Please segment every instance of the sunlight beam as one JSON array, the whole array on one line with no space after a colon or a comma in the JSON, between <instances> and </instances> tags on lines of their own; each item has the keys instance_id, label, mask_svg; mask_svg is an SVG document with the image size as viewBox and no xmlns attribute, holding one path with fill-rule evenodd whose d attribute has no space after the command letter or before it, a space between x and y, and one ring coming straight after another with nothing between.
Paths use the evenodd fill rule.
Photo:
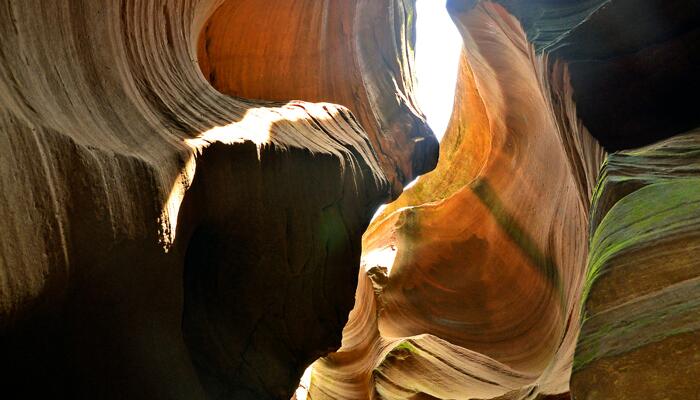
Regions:
<instances>
[{"instance_id":1,"label":"sunlight beam","mask_svg":"<svg viewBox=\"0 0 700 400\"><path fill-rule=\"evenodd\" d=\"M452 112L459 60L462 44L462 38L446 9L445 0L416 0L417 15L416 24L416 50L415 55L417 82L416 94L419 104L436 136L440 141L444 135Z\"/></svg>"}]
</instances>

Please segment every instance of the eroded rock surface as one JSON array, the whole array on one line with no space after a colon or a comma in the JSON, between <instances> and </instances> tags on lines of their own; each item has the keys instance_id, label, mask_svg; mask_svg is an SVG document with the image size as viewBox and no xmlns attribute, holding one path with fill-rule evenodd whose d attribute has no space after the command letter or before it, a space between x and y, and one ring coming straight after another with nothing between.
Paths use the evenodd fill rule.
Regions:
<instances>
[{"instance_id":1,"label":"eroded rock surface","mask_svg":"<svg viewBox=\"0 0 700 400\"><path fill-rule=\"evenodd\" d=\"M676 136L700 123L693 98L698 88L696 39L700 14L697 2L601 0L574 2L501 0L496 2L452 0L447 5L465 40L454 113L442 146L439 166L387 207L366 232L356 306L345 329L342 349L314 364L310 393L313 399L506 399L573 398L581 399L692 398L697 395L698 340L696 235L697 133ZM602 170L592 207L591 201L605 149L633 148L670 137L650 147L612 154ZM581 319L586 318L578 341ZM585 314L580 311L585 297Z\"/></svg>"},{"instance_id":2,"label":"eroded rock surface","mask_svg":"<svg viewBox=\"0 0 700 400\"><path fill-rule=\"evenodd\" d=\"M604 152L577 119L566 69L560 64L549 65L545 56L535 54L517 20L498 4L482 3L465 11L451 10L465 42L453 117L442 144L439 166L406 192L377 218L364 237L363 269L360 274L356 306L345 329L342 350L315 363L310 394L312 399L447 399L534 398L539 395L567 393L571 360L578 332L579 300L585 271L589 199Z\"/></svg>"},{"instance_id":3,"label":"eroded rock surface","mask_svg":"<svg viewBox=\"0 0 700 400\"><path fill-rule=\"evenodd\" d=\"M299 99L337 103L348 107L366 130L385 173L394 186L394 195L398 195L402 186L421 174L433 169L436 163L437 143L419 112L414 94L415 79L412 68L415 33L415 0L360 0L356 1L278 0L227 1L213 13L198 40L198 59L203 73L218 90L228 94L250 98L280 100Z\"/></svg>"},{"instance_id":4,"label":"eroded rock surface","mask_svg":"<svg viewBox=\"0 0 700 400\"><path fill-rule=\"evenodd\" d=\"M341 330L353 303L361 236L376 206L396 194L409 179L432 168L436 160L437 143L412 102L411 51L413 29L403 1L374 2L388 7L356 8L361 17L346 14L350 4L244 2L204 0L138 1L6 1L0 8L0 218L0 345L2 390L29 398L229 398L244 399L289 398L306 364L340 345ZM316 33L304 42L289 30L295 24ZM392 67L371 68L377 59L392 60ZM296 101L344 101L360 119L344 107L328 103ZM228 62L243 70L228 72L219 62ZM342 64L346 73L335 75L333 69ZM262 61L249 51L265 51ZM369 39L365 26L377 26ZM225 93L266 100L248 100Z\"/></svg>"},{"instance_id":5,"label":"eroded rock surface","mask_svg":"<svg viewBox=\"0 0 700 400\"><path fill-rule=\"evenodd\" d=\"M695 379L700 373L700 270L697 265L700 254L700 131L696 130L641 149L611 154L606 161L594 200L589 266L586 280L585 317L577 347L571 385L572 393L576 399L643 398L653 399L676 398L695 398L700 392L700 383Z\"/></svg>"},{"instance_id":6,"label":"eroded rock surface","mask_svg":"<svg viewBox=\"0 0 700 400\"><path fill-rule=\"evenodd\" d=\"M207 399L288 399L305 367L317 357L309 391L312 399L529 399L694 398L698 391L698 209L699 115L694 98L699 91L700 5L693 0L513 0L445 2L465 41L454 110L436 170L401 195L402 187L437 164L437 143L416 106L412 68L415 11L413 0L97 0L7 0L0 7L0 350L0 382L7 393L21 393L22 398ZM378 204L394 199L389 205L362 236ZM600 171L606 150L631 149L660 140L656 145L611 154Z\"/></svg>"}]
</instances>

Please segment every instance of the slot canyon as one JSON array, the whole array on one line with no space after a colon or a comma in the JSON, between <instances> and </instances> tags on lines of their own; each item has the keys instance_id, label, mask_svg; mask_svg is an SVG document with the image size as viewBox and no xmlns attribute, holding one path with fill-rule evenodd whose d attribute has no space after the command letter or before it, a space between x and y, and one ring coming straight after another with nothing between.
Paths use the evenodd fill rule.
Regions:
<instances>
[{"instance_id":1,"label":"slot canyon","mask_svg":"<svg viewBox=\"0 0 700 400\"><path fill-rule=\"evenodd\" d=\"M446 10L461 40L453 109L443 137L438 141L419 103L416 72L417 0L1 0L0 15L0 397L28 399L335 400L529 400L700 399L700 107L700 3L696 0L421 0Z\"/></svg>"}]
</instances>

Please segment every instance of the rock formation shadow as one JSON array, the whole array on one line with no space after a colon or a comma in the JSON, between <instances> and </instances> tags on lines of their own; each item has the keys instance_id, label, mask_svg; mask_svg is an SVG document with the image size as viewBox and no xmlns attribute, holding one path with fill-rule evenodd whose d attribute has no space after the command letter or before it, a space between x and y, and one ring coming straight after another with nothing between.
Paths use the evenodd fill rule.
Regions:
<instances>
[{"instance_id":1,"label":"rock formation shadow","mask_svg":"<svg viewBox=\"0 0 700 400\"><path fill-rule=\"evenodd\" d=\"M353 293L362 232L377 205L398 194L406 180L435 166L438 144L412 102L410 62L399 50L412 47L412 38L400 35L411 26L400 0L389 2L402 13L383 7L362 7L361 23L343 19L344 32L328 31L311 40L341 40L347 45L319 58L341 62L353 71L353 81L335 80L328 64L316 70L302 58L272 78L258 82L255 73L244 80L274 87L308 70L328 77L323 81L306 81L320 97L332 99L332 85L357 89L374 95L353 96L351 106L366 113L360 119L367 132L345 106L286 100L308 96L309 92L291 92L255 101L222 93L213 86L227 82L223 73L211 82L203 75L198 54L199 38L236 42L207 28L217 12L238 2L174 0L170 1L7 1L0 9L0 127L0 159L2 235L0 239L0 350L3 355L2 382L6 390L34 398L147 398L192 399L239 395L220 380L235 377L242 391L263 398L288 398L306 362L337 346ZM293 43L279 19L261 40L274 43ZM304 23L337 26L346 15L336 4L338 13ZM254 21L268 3L254 2L237 18ZM394 60L396 68L366 69L362 63L379 59ZM260 23L231 34L253 36ZM370 47L363 24L377 28ZM316 15L321 5L309 3L304 11ZM224 346L227 350L210 358L213 346ZM254 65L238 53L239 65ZM278 316L288 312L293 324ZM318 330L302 329L308 321ZM393 142L406 146L399 153Z\"/></svg>"}]
</instances>

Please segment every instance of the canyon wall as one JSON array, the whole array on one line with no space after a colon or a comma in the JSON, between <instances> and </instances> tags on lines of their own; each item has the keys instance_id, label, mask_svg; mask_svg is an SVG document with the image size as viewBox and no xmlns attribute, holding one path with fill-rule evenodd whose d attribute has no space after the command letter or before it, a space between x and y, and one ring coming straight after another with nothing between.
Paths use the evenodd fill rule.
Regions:
<instances>
[{"instance_id":1,"label":"canyon wall","mask_svg":"<svg viewBox=\"0 0 700 400\"><path fill-rule=\"evenodd\" d=\"M0 381L6 393L21 393L23 398L176 399L289 399L306 367L315 360L307 393L309 399L563 399L692 398L698 394L698 200L699 115L694 98L700 90L700 3L692 0L496 0L449 0L445 3L464 41L452 118L440 149L416 103L413 63L415 0L6 0L0 7L0 289ZM403 188L421 174L426 174L410 189ZM372 220L377 207L393 200Z\"/></svg>"},{"instance_id":2,"label":"canyon wall","mask_svg":"<svg viewBox=\"0 0 700 400\"><path fill-rule=\"evenodd\" d=\"M572 392L581 398L696 398L700 391L696 377L700 375L700 269L697 264L700 253L699 219L700 215L700 129L643 148L610 154L606 161L594 197L591 228L590 255L584 294L584 321L577 346L571 385Z\"/></svg>"},{"instance_id":3,"label":"canyon wall","mask_svg":"<svg viewBox=\"0 0 700 400\"><path fill-rule=\"evenodd\" d=\"M698 366L696 291L693 280L697 275L695 221L696 134L676 136L700 124L693 100L699 83L696 68L700 9L691 1L606 1L558 2L505 0L496 2L452 0L446 4L463 37L464 47L452 118L441 147L439 164L379 214L366 232L356 304L344 333L342 349L314 363L309 394L312 399L504 399L573 398L578 399L693 398L700 390L694 378ZM640 150L611 154L597 179L606 151L638 147L667 137L673 138ZM641 188L656 183L655 190Z\"/></svg>"},{"instance_id":4,"label":"canyon wall","mask_svg":"<svg viewBox=\"0 0 700 400\"><path fill-rule=\"evenodd\" d=\"M310 394L312 399L442 399L533 398L539 394L566 393L579 324L579 303L587 254L587 228L590 197L605 152L578 121L566 67L534 52L517 20L498 4L482 3L466 11L452 8L452 15L465 40L453 115L442 144L439 165L393 202L373 221L364 237L363 263L355 308L345 329L341 351L314 363Z\"/></svg>"},{"instance_id":5,"label":"canyon wall","mask_svg":"<svg viewBox=\"0 0 700 400\"><path fill-rule=\"evenodd\" d=\"M434 167L438 144L412 100L412 2L400 0L377 2L308 2L295 14L296 2L190 0L148 1L21 1L5 1L0 8L0 172L2 235L0 239L0 345L2 390L29 398L234 398L238 399L289 398L308 362L339 347L341 330L352 307L363 232L377 206L397 195L413 177ZM233 25L225 21L233 14L237 19Z\"/></svg>"}]
</instances>

